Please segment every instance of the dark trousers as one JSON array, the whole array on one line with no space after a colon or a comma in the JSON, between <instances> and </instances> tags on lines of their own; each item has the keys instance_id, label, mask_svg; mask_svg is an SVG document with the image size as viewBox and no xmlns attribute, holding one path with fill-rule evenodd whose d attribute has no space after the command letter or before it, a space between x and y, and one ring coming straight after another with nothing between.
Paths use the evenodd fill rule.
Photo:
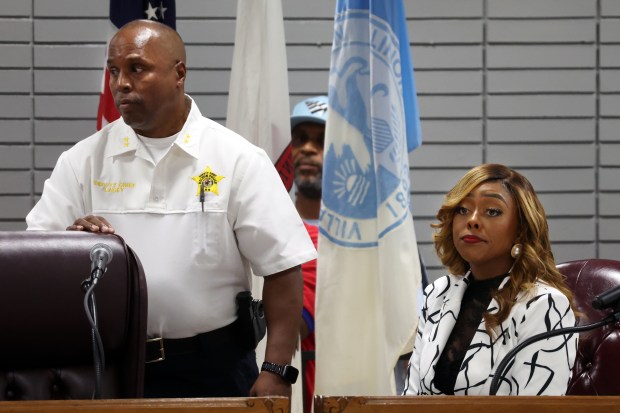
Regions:
<instances>
[{"instance_id":1,"label":"dark trousers","mask_svg":"<svg viewBox=\"0 0 620 413\"><path fill-rule=\"evenodd\" d=\"M258 376L258 372L255 351L248 351L240 346L238 342L215 342L207 339L200 340L200 350L192 354L168 355L164 361L146 364L144 398L183 398L206 397L247 397L251 388Z\"/></svg>"}]
</instances>

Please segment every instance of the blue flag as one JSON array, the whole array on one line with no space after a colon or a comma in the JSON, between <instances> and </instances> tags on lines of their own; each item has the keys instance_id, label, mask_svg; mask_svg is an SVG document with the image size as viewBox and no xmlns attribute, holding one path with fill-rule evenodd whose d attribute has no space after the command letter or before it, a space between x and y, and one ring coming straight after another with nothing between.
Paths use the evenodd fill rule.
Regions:
<instances>
[{"instance_id":1,"label":"blue flag","mask_svg":"<svg viewBox=\"0 0 620 413\"><path fill-rule=\"evenodd\" d=\"M393 369L399 356L410 351L417 321L417 297L420 286L421 271L410 205L409 152L421 144L420 125L406 22L402 0L339 0L336 7L328 92L328 115L325 144L321 207L315 329L316 339L316 393L346 395L387 395L395 392Z\"/></svg>"},{"instance_id":2,"label":"blue flag","mask_svg":"<svg viewBox=\"0 0 620 413\"><path fill-rule=\"evenodd\" d=\"M327 222L321 233L346 246L376 246L379 238L406 219L409 206L409 168L407 152L421 145L421 136L419 118L406 23L402 1L341 0L337 2L329 88L330 117L334 119L336 113L352 127L357 135L334 136L326 145L323 200L326 208L356 220L335 223ZM377 234L366 234L358 221L376 217L382 204L396 219Z\"/></svg>"}]
</instances>

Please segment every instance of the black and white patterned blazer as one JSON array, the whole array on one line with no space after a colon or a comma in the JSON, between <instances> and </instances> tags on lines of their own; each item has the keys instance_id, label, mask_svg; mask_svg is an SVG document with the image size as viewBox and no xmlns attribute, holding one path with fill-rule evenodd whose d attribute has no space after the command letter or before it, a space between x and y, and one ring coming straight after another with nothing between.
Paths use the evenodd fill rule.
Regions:
<instances>
[{"instance_id":1,"label":"black and white patterned blazer","mask_svg":"<svg viewBox=\"0 0 620 413\"><path fill-rule=\"evenodd\" d=\"M488 395L494 371L505 355L523 340L542 332L575 325L575 317L570 307L567 297L558 290L541 282L537 282L532 294L520 294L507 319L495 329L496 336L493 340L486 332L482 320L468 348L455 385L455 395ZM471 276L460 276L448 275L437 280L425 289L422 312L404 391L404 395L422 395L443 394L434 386L435 366L458 317L461 301ZM569 337L561 335L535 343L523 349L518 353L512 366L506 373L497 392L498 395L565 395L576 354L578 335L574 334ZM496 312L499 305L493 298L487 310ZM508 277L500 284L500 290L507 281Z\"/></svg>"}]
</instances>

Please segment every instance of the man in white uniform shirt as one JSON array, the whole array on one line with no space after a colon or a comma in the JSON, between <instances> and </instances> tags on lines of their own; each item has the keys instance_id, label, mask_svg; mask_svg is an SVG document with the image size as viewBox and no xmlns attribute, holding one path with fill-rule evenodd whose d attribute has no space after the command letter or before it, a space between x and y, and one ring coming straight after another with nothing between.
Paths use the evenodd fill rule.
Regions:
<instances>
[{"instance_id":1,"label":"man in white uniform shirt","mask_svg":"<svg viewBox=\"0 0 620 413\"><path fill-rule=\"evenodd\" d=\"M186 69L184 43L175 31L159 22L133 21L120 29L110 42L107 63L110 74L110 87L121 118L62 154L50 178L46 181L41 199L27 217L28 228L34 230L73 230L120 234L137 253L145 269L149 298L148 333L149 338L161 338L167 359L145 365L145 397L211 397L281 395L289 396L295 370L289 366L296 345L302 308L302 278L299 265L316 257L315 249L272 163L264 152L233 132L202 116L194 101L184 93ZM250 290L250 267L256 275L265 277L263 299L269 335L262 373L258 373L254 351L243 346L238 338L235 296L242 291Z\"/></svg>"}]
</instances>

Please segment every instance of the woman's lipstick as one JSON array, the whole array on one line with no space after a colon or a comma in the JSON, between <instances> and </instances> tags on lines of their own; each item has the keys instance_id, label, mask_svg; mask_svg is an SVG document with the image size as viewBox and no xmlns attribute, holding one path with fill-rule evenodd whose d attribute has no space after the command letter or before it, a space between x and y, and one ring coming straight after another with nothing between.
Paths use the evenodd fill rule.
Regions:
<instances>
[{"instance_id":1,"label":"woman's lipstick","mask_svg":"<svg viewBox=\"0 0 620 413\"><path fill-rule=\"evenodd\" d=\"M461 238L464 242L469 243L475 243L482 242L482 239L476 236L472 235L466 235Z\"/></svg>"}]
</instances>

